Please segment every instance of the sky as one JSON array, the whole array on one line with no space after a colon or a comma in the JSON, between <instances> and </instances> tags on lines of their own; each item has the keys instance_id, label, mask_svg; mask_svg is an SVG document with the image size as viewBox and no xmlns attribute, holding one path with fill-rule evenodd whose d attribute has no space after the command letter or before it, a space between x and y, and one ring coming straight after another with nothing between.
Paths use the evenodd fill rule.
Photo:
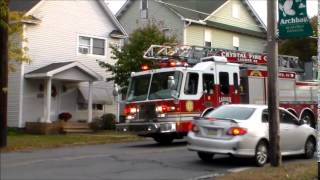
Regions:
<instances>
[{"instance_id":1,"label":"sky","mask_svg":"<svg viewBox=\"0 0 320 180\"><path fill-rule=\"evenodd\" d=\"M267 16L267 11L266 0L249 0L249 1L253 7L265 24L266 24ZM318 0L307 0L307 12L309 17L311 17L317 15L318 9ZM124 3L127 0L106 0L106 1L108 4L113 13L116 13ZM199 4L201 1L202 0L199 0Z\"/></svg>"}]
</instances>

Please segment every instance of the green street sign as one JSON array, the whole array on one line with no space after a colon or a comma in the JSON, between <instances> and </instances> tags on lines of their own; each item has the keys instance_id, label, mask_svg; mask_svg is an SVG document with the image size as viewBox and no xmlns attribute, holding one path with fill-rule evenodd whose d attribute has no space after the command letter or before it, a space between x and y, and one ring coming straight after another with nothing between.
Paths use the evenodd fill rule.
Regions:
<instances>
[{"instance_id":1,"label":"green street sign","mask_svg":"<svg viewBox=\"0 0 320 180\"><path fill-rule=\"evenodd\" d=\"M305 37L312 36L313 34L312 28L309 22L309 19L307 15L306 6L306 0L278 0L279 14L279 20L278 24L279 32L279 38L282 39Z\"/></svg>"}]
</instances>

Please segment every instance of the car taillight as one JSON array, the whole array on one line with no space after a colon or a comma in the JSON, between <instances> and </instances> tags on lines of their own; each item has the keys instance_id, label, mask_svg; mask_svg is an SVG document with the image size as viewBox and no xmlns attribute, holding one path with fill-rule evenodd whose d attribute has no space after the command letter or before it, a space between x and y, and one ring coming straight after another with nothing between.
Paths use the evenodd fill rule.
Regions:
<instances>
[{"instance_id":1,"label":"car taillight","mask_svg":"<svg viewBox=\"0 0 320 180\"><path fill-rule=\"evenodd\" d=\"M231 127L227 132L228 135L237 136L241 135L245 135L247 133L247 129L239 127Z\"/></svg>"},{"instance_id":2,"label":"car taillight","mask_svg":"<svg viewBox=\"0 0 320 180\"><path fill-rule=\"evenodd\" d=\"M197 125L193 124L191 130L192 132L197 133L199 132L199 127Z\"/></svg>"}]
</instances>

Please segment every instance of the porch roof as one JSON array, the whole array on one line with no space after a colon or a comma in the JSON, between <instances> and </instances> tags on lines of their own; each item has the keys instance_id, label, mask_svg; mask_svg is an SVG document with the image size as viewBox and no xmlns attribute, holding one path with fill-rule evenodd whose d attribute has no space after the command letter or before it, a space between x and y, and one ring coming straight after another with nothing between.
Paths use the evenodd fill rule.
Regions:
<instances>
[{"instance_id":1,"label":"porch roof","mask_svg":"<svg viewBox=\"0 0 320 180\"><path fill-rule=\"evenodd\" d=\"M25 78L34 79L44 79L49 78L61 80L76 81L82 82L83 81L96 81L103 80L102 76L101 76L86 66L76 61L73 61L69 62L53 63L35 70L25 74Z\"/></svg>"}]
</instances>

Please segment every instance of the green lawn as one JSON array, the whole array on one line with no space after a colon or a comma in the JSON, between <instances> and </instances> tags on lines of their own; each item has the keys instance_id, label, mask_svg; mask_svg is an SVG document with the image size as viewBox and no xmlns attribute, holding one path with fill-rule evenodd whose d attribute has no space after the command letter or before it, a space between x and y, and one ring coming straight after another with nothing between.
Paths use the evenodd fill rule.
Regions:
<instances>
[{"instance_id":1,"label":"green lawn","mask_svg":"<svg viewBox=\"0 0 320 180\"><path fill-rule=\"evenodd\" d=\"M244 171L237 173L232 173L222 177L221 177L216 180L272 180L315 180L317 179L317 175L318 169L316 160L304 160L306 161L293 162L287 163L278 168L268 166L261 168L255 168Z\"/></svg>"},{"instance_id":2,"label":"green lawn","mask_svg":"<svg viewBox=\"0 0 320 180\"><path fill-rule=\"evenodd\" d=\"M97 133L89 134L79 134L57 135L32 135L14 131L8 131L8 146L0 151L11 151L30 150L44 148L50 148L68 146L82 145L91 144L100 144L113 143L133 141L141 139L141 138L135 135L127 133L111 131L102 131Z\"/></svg>"}]
</instances>

